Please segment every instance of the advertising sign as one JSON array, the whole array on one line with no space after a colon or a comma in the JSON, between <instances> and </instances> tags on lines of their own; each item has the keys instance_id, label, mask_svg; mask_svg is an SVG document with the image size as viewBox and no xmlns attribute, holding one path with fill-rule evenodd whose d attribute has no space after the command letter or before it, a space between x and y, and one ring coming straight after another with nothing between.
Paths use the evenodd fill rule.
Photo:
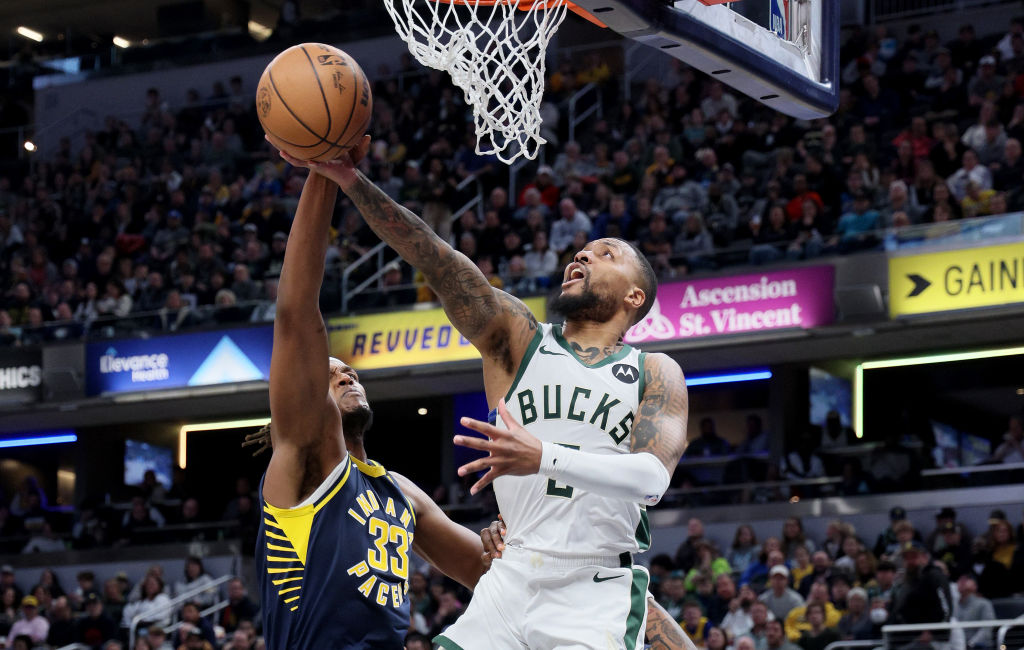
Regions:
<instances>
[{"instance_id":1,"label":"advertising sign","mask_svg":"<svg viewBox=\"0 0 1024 650\"><path fill-rule=\"evenodd\" d=\"M813 266L748 275L710 278L659 286L657 299L648 315L629 330L625 338L627 343L637 343L793 328L811 328L831 323L834 318L834 269L830 266Z\"/></svg>"},{"instance_id":2,"label":"advertising sign","mask_svg":"<svg viewBox=\"0 0 1024 650\"><path fill-rule=\"evenodd\" d=\"M129 339L89 343L86 348L86 390L88 395L117 393L241 382L268 380L272 345L273 326L200 332L147 339Z\"/></svg>"},{"instance_id":3,"label":"advertising sign","mask_svg":"<svg viewBox=\"0 0 1024 650\"><path fill-rule=\"evenodd\" d=\"M425 310L410 310L335 318L330 321L330 347L332 354L358 370L412 366L479 358L478 352L451 324L441 308ZM540 322L546 316L546 302L544 298L529 298L524 301Z\"/></svg>"},{"instance_id":4,"label":"advertising sign","mask_svg":"<svg viewBox=\"0 0 1024 650\"><path fill-rule=\"evenodd\" d=\"M16 402L21 403L38 400L40 396L43 377L41 363L41 352L37 349L6 349L0 357L0 403L9 403Z\"/></svg>"},{"instance_id":5,"label":"advertising sign","mask_svg":"<svg viewBox=\"0 0 1024 650\"><path fill-rule=\"evenodd\" d=\"M890 313L892 317L1024 302L1024 241L1003 245L979 247L916 255L891 257L889 261Z\"/></svg>"}]
</instances>

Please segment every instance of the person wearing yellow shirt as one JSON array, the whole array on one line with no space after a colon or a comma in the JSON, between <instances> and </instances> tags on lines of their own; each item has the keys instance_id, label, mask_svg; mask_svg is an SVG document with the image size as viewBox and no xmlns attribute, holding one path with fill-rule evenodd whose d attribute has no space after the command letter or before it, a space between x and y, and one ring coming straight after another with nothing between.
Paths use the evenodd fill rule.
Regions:
<instances>
[{"instance_id":1,"label":"person wearing yellow shirt","mask_svg":"<svg viewBox=\"0 0 1024 650\"><path fill-rule=\"evenodd\" d=\"M813 603L821 604L825 612L825 628L835 628L842 616L840 611L836 609L828 599L828 587L826 581L822 580L814 583L811 587L806 605L797 607L790 611L785 620L785 628L787 637L792 641L798 641L801 637L802 632L812 629L807 618L807 606Z\"/></svg>"},{"instance_id":2,"label":"person wearing yellow shirt","mask_svg":"<svg viewBox=\"0 0 1024 650\"><path fill-rule=\"evenodd\" d=\"M801 582L805 577L813 572L814 567L811 561L810 553L806 546L800 545L793 548L793 565L790 570L793 580L793 584L799 586Z\"/></svg>"},{"instance_id":3,"label":"person wearing yellow shirt","mask_svg":"<svg viewBox=\"0 0 1024 650\"><path fill-rule=\"evenodd\" d=\"M703 613L699 600L694 599L689 599L684 603L683 610L683 618L679 622L681 627L697 648L701 649L706 648L708 631L714 626Z\"/></svg>"}]
</instances>

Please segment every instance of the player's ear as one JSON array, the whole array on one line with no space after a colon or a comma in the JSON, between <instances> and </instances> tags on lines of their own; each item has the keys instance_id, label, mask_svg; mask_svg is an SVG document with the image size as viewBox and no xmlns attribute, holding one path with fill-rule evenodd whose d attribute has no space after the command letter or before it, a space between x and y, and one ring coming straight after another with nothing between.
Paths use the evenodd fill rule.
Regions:
<instances>
[{"instance_id":1,"label":"player's ear","mask_svg":"<svg viewBox=\"0 0 1024 650\"><path fill-rule=\"evenodd\" d=\"M638 310L642 307L646 299L646 293L638 286L634 285L626 295L624 300L629 307L633 309Z\"/></svg>"}]
</instances>

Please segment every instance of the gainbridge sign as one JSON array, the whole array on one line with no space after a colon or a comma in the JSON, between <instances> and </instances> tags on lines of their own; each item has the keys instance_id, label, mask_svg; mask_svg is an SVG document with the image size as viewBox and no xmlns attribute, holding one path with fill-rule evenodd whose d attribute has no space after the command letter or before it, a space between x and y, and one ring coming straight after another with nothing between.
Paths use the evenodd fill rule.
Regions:
<instances>
[{"instance_id":1,"label":"gainbridge sign","mask_svg":"<svg viewBox=\"0 0 1024 650\"><path fill-rule=\"evenodd\" d=\"M479 358L479 354L469 341L461 336L440 308L426 310L409 310L334 318L329 321L331 354L360 371L374 369L431 364ZM544 298L531 298L524 301L538 319L544 321L546 314L546 303Z\"/></svg>"},{"instance_id":2,"label":"gainbridge sign","mask_svg":"<svg viewBox=\"0 0 1024 650\"><path fill-rule=\"evenodd\" d=\"M889 261L889 292L890 316L894 317L1018 303L1024 303L1024 241L1015 243L907 256L892 257Z\"/></svg>"}]
</instances>

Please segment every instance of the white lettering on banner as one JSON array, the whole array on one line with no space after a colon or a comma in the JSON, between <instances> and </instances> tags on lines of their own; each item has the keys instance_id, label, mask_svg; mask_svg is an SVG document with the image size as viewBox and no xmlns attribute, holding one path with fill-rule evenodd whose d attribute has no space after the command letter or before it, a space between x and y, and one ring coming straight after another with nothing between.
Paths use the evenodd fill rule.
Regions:
<instances>
[{"instance_id":1,"label":"white lettering on banner","mask_svg":"<svg viewBox=\"0 0 1024 650\"><path fill-rule=\"evenodd\" d=\"M802 325L801 305L794 303L787 307L766 310L742 311L732 308L710 311L711 323L701 314L691 313L683 314L679 320L679 336L683 337L752 331L775 328L798 327Z\"/></svg>"},{"instance_id":2,"label":"white lettering on banner","mask_svg":"<svg viewBox=\"0 0 1024 650\"><path fill-rule=\"evenodd\" d=\"M119 357L112 347L106 354L100 357L100 373L104 374L130 372L132 383L140 383L164 380L169 379L169 357L165 353Z\"/></svg>"},{"instance_id":3,"label":"white lettering on banner","mask_svg":"<svg viewBox=\"0 0 1024 650\"><path fill-rule=\"evenodd\" d=\"M692 285L686 287L680 308L702 307L712 305L731 304L770 299L784 298L796 296L797 292L796 280L770 281L766 276L762 276L759 283L735 285L697 291Z\"/></svg>"},{"instance_id":4,"label":"white lettering on banner","mask_svg":"<svg viewBox=\"0 0 1024 650\"><path fill-rule=\"evenodd\" d=\"M41 367L37 365L29 366L10 367L0 369L0 390L7 390L34 387L41 385Z\"/></svg>"}]
</instances>

